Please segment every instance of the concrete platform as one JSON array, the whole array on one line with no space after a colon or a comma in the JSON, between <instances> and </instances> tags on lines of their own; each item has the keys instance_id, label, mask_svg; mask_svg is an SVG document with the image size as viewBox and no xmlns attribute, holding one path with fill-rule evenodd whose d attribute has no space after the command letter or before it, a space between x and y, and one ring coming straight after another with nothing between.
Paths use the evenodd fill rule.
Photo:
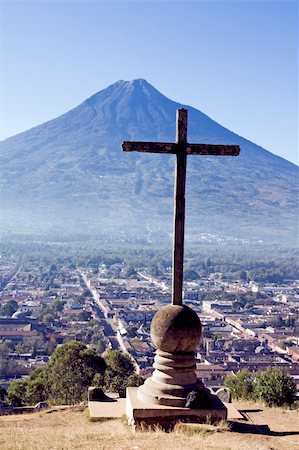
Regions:
<instances>
[{"instance_id":1,"label":"concrete platform","mask_svg":"<svg viewBox=\"0 0 299 450\"><path fill-rule=\"evenodd\" d=\"M218 397L214 395L212 397L212 406L208 409L194 409L182 407L175 407L149 403L144 402L138 399L137 394L137 388L127 388L126 395L126 412L128 423L136 428L138 428L144 425L147 426L157 425L167 429L171 428L174 423L178 421L187 422L200 422L204 421L208 418L213 421L217 421L228 418L227 409Z\"/></svg>"},{"instance_id":2,"label":"concrete platform","mask_svg":"<svg viewBox=\"0 0 299 450\"><path fill-rule=\"evenodd\" d=\"M246 420L244 416L240 413L232 403L228 403L224 402L223 403L227 409L227 419L228 421L241 420Z\"/></svg>"},{"instance_id":3,"label":"concrete platform","mask_svg":"<svg viewBox=\"0 0 299 450\"><path fill-rule=\"evenodd\" d=\"M125 408L126 398L119 398L114 401L109 402L103 401L89 401L88 404L90 418L94 419L99 418L118 418L122 417L125 413Z\"/></svg>"},{"instance_id":4,"label":"concrete platform","mask_svg":"<svg viewBox=\"0 0 299 450\"><path fill-rule=\"evenodd\" d=\"M109 402L97 401L88 401L88 406L91 419L92 418L120 418L126 414L126 398L115 398L114 401ZM238 411L232 403L227 403L223 403L227 410L227 420L244 420L244 416Z\"/></svg>"}]
</instances>

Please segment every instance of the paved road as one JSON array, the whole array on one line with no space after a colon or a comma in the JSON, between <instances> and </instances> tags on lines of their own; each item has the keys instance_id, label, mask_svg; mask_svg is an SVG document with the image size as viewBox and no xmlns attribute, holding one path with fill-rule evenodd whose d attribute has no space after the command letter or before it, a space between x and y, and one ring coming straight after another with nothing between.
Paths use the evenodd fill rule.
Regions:
<instances>
[{"instance_id":1,"label":"paved road","mask_svg":"<svg viewBox=\"0 0 299 450\"><path fill-rule=\"evenodd\" d=\"M18 261L17 266L13 269L11 273L5 281L4 280L0 287L0 291L4 290L6 286L8 286L10 282L12 282L15 277L17 276L21 269L23 260L23 256L21 256Z\"/></svg>"},{"instance_id":2,"label":"paved road","mask_svg":"<svg viewBox=\"0 0 299 450\"><path fill-rule=\"evenodd\" d=\"M100 320L104 327L103 331L105 335L108 339L111 344L111 348L114 350L121 350L121 348L117 338L117 327L114 323L113 319L104 317L103 313L100 308L96 306L96 315L98 320ZM79 271L84 283L86 288L90 291L95 302L97 306L98 304L99 296L95 289L90 289L90 285L88 282L86 275Z\"/></svg>"}]
</instances>

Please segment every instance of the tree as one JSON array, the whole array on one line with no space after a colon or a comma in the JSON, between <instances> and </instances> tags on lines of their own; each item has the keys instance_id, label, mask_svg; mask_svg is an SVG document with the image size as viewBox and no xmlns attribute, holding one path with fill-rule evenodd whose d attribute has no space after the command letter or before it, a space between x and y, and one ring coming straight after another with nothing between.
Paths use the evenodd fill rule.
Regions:
<instances>
[{"instance_id":1,"label":"tree","mask_svg":"<svg viewBox=\"0 0 299 450\"><path fill-rule=\"evenodd\" d=\"M10 341L0 341L0 375L3 376L13 376L19 373L20 371L20 366L18 362L14 360L9 358L9 353L13 351L14 349L14 344Z\"/></svg>"},{"instance_id":2,"label":"tree","mask_svg":"<svg viewBox=\"0 0 299 450\"><path fill-rule=\"evenodd\" d=\"M26 400L28 404L34 405L39 402L44 401L48 399L48 392L47 385L42 377L39 377L31 381L27 382L26 391Z\"/></svg>"},{"instance_id":3,"label":"tree","mask_svg":"<svg viewBox=\"0 0 299 450\"><path fill-rule=\"evenodd\" d=\"M144 382L144 378L141 376L135 373L128 378L126 383L126 387L137 387L143 384Z\"/></svg>"},{"instance_id":4,"label":"tree","mask_svg":"<svg viewBox=\"0 0 299 450\"><path fill-rule=\"evenodd\" d=\"M56 299L52 302L52 306L55 312L59 312L63 311L64 307L64 306L66 302L58 299Z\"/></svg>"},{"instance_id":5,"label":"tree","mask_svg":"<svg viewBox=\"0 0 299 450\"><path fill-rule=\"evenodd\" d=\"M100 373L104 371L106 366L105 361L93 350L88 348L82 343L71 341L56 348L49 361L47 368L47 379L50 397L59 403L73 404L83 399L87 391L88 386L90 386L96 373Z\"/></svg>"},{"instance_id":6,"label":"tree","mask_svg":"<svg viewBox=\"0 0 299 450\"><path fill-rule=\"evenodd\" d=\"M56 274L57 272L57 266L54 264L53 263L50 267L49 272L50 275Z\"/></svg>"},{"instance_id":7,"label":"tree","mask_svg":"<svg viewBox=\"0 0 299 450\"><path fill-rule=\"evenodd\" d=\"M13 351L13 345L12 341L8 341L6 340L2 341L1 339L0 344L0 358L6 359L8 358L8 354Z\"/></svg>"},{"instance_id":8,"label":"tree","mask_svg":"<svg viewBox=\"0 0 299 450\"><path fill-rule=\"evenodd\" d=\"M91 318L91 313L89 311L83 310L78 314L78 317L77 315L78 320L83 321L89 321Z\"/></svg>"},{"instance_id":9,"label":"tree","mask_svg":"<svg viewBox=\"0 0 299 450\"><path fill-rule=\"evenodd\" d=\"M47 399L49 395L48 388L48 382L47 377L46 368L38 368L32 371L28 379L16 380L12 381L8 389L7 394L7 402L13 406L20 406L28 404L32 405Z\"/></svg>"},{"instance_id":10,"label":"tree","mask_svg":"<svg viewBox=\"0 0 299 450\"><path fill-rule=\"evenodd\" d=\"M239 399L243 399L247 400L252 398L253 388L253 376L249 373L248 369L243 369L235 374L227 376L224 381L224 385L230 389L233 398Z\"/></svg>"},{"instance_id":11,"label":"tree","mask_svg":"<svg viewBox=\"0 0 299 450\"><path fill-rule=\"evenodd\" d=\"M134 364L129 356L119 351L115 350L108 350L105 356L105 360L107 367L105 371L103 379L101 380L102 384L98 384L109 392L118 392L121 397L124 397L128 381L135 371Z\"/></svg>"},{"instance_id":12,"label":"tree","mask_svg":"<svg viewBox=\"0 0 299 450\"><path fill-rule=\"evenodd\" d=\"M82 295L84 298L91 297L91 292L87 289L85 289Z\"/></svg>"},{"instance_id":13,"label":"tree","mask_svg":"<svg viewBox=\"0 0 299 450\"><path fill-rule=\"evenodd\" d=\"M210 269L212 265L212 261L211 261L210 257L208 257L205 262L204 264L204 268L207 270L208 270Z\"/></svg>"},{"instance_id":14,"label":"tree","mask_svg":"<svg viewBox=\"0 0 299 450\"><path fill-rule=\"evenodd\" d=\"M131 263L129 266L124 269L123 270L121 274L124 278L129 278L136 277L137 273L136 269L135 268Z\"/></svg>"},{"instance_id":15,"label":"tree","mask_svg":"<svg viewBox=\"0 0 299 450\"><path fill-rule=\"evenodd\" d=\"M46 350L47 345L42 334L43 333L37 332L39 331L34 330L31 336L25 337L22 342L18 343L15 348L18 353L35 353L37 349L41 349Z\"/></svg>"},{"instance_id":16,"label":"tree","mask_svg":"<svg viewBox=\"0 0 299 450\"><path fill-rule=\"evenodd\" d=\"M47 325L51 325L53 323L54 319L54 318L53 314L52 314L48 312L49 313L44 314L41 319L42 323L46 324Z\"/></svg>"},{"instance_id":17,"label":"tree","mask_svg":"<svg viewBox=\"0 0 299 450\"><path fill-rule=\"evenodd\" d=\"M18 406L26 404L34 404L49 398L56 403L60 403L73 404L83 399L87 393L87 389L92 383L93 378L95 374L103 372L106 366L104 360L93 350L87 348L84 344L77 342L71 341L59 347L53 353L47 366L41 369L37 369L32 372L28 380L21 380L13 381L9 386L7 399L11 405Z\"/></svg>"},{"instance_id":18,"label":"tree","mask_svg":"<svg viewBox=\"0 0 299 450\"><path fill-rule=\"evenodd\" d=\"M267 324L275 329L276 328L280 328L284 326L285 324L285 323L281 316L277 316L269 320Z\"/></svg>"},{"instance_id":19,"label":"tree","mask_svg":"<svg viewBox=\"0 0 299 450\"><path fill-rule=\"evenodd\" d=\"M0 384L0 400L4 401L7 395L7 393L6 389L2 386Z\"/></svg>"},{"instance_id":20,"label":"tree","mask_svg":"<svg viewBox=\"0 0 299 450\"><path fill-rule=\"evenodd\" d=\"M292 328L295 327L296 321L295 317L288 316L286 320L285 321L285 326Z\"/></svg>"},{"instance_id":21,"label":"tree","mask_svg":"<svg viewBox=\"0 0 299 450\"><path fill-rule=\"evenodd\" d=\"M240 280L245 281L247 281L247 272L245 270L241 270L239 276Z\"/></svg>"},{"instance_id":22,"label":"tree","mask_svg":"<svg viewBox=\"0 0 299 450\"><path fill-rule=\"evenodd\" d=\"M185 271L184 272L184 279L188 281L193 280L195 280L199 278L199 273L194 270L190 269Z\"/></svg>"},{"instance_id":23,"label":"tree","mask_svg":"<svg viewBox=\"0 0 299 450\"><path fill-rule=\"evenodd\" d=\"M8 394L6 399L9 404L13 406L21 406L26 404L27 402L26 390L27 386L27 381L25 380L13 380L10 385L7 392Z\"/></svg>"},{"instance_id":24,"label":"tree","mask_svg":"<svg viewBox=\"0 0 299 450\"><path fill-rule=\"evenodd\" d=\"M47 367L42 368L37 368L31 372L26 384L26 394L25 399L27 404L33 405L41 401L47 400L49 396L49 385L48 380Z\"/></svg>"},{"instance_id":25,"label":"tree","mask_svg":"<svg viewBox=\"0 0 299 450\"><path fill-rule=\"evenodd\" d=\"M18 303L14 300L10 300L4 304L1 308L0 313L0 315L7 317L11 317L18 309Z\"/></svg>"},{"instance_id":26,"label":"tree","mask_svg":"<svg viewBox=\"0 0 299 450\"><path fill-rule=\"evenodd\" d=\"M149 268L149 272L154 276L160 276L162 274L161 270L159 270L158 264L152 264Z\"/></svg>"},{"instance_id":27,"label":"tree","mask_svg":"<svg viewBox=\"0 0 299 450\"><path fill-rule=\"evenodd\" d=\"M262 371L258 372L256 376L254 388L254 398L263 402L268 406L281 406L285 404L290 405L295 401L296 386L291 376L284 370L278 367L272 367Z\"/></svg>"}]
</instances>

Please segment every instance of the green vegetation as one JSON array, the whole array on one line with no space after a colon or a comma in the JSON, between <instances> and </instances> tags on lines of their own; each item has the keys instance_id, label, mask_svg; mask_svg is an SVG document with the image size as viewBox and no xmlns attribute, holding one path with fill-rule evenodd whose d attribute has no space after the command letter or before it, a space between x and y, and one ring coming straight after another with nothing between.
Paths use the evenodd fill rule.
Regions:
<instances>
[{"instance_id":1,"label":"green vegetation","mask_svg":"<svg viewBox=\"0 0 299 450\"><path fill-rule=\"evenodd\" d=\"M106 391L119 393L120 397L125 397L126 388L130 386L138 386L144 383L143 378L136 374L134 365L131 358L127 355L117 350L110 350L106 352L105 357L106 369L103 375L96 376L93 381L95 386L101 387Z\"/></svg>"},{"instance_id":2,"label":"green vegetation","mask_svg":"<svg viewBox=\"0 0 299 450\"><path fill-rule=\"evenodd\" d=\"M14 380L9 386L6 400L10 405L19 406L27 404L35 404L39 402L48 400L53 403L58 404L74 404L86 399L88 387L92 385L99 386L105 390L111 392L119 392L120 396L124 396L126 387L131 386L137 386L143 383L143 379L136 374L134 366L130 357L118 351L108 351L104 359L93 350L88 348L81 342L71 341L56 348L51 357L48 364L43 368L35 369L30 375L28 379Z\"/></svg>"},{"instance_id":3,"label":"green vegetation","mask_svg":"<svg viewBox=\"0 0 299 450\"><path fill-rule=\"evenodd\" d=\"M100 240L82 238L74 241L74 238L62 239L58 242L48 242L35 236L29 237L15 235L3 237L0 243L0 252L4 254L22 256L24 265L32 263L39 268L41 280L48 285L49 291L55 284L55 275L64 267L73 269L79 266L90 268L94 273L98 272L99 265L105 264L108 277L112 272L114 276L136 276L136 271L146 269L156 276L164 274L171 269L171 240L157 243L153 241L139 243L138 238L133 242L126 241L113 243ZM214 243L199 242L191 243L187 239L185 257L185 279L195 279L206 276L212 273L221 273L225 278L260 282L264 283L269 282L278 283L288 280L299 279L299 261L297 249L283 247L278 244L273 245L265 244L247 244L230 241L228 245L219 246Z\"/></svg>"},{"instance_id":4,"label":"green vegetation","mask_svg":"<svg viewBox=\"0 0 299 450\"><path fill-rule=\"evenodd\" d=\"M291 405L295 400L296 387L294 382L292 378L283 369L273 367L257 373L255 380L254 389L254 397L259 400L263 402L268 406L276 406Z\"/></svg>"},{"instance_id":5,"label":"green vegetation","mask_svg":"<svg viewBox=\"0 0 299 450\"><path fill-rule=\"evenodd\" d=\"M88 348L83 344L75 341L71 341L61 346L57 347L50 359L47 368L48 388L50 391L50 398L56 398L60 402L69 404L74 403L82 399L95 374L105 371L105 361L93 350Z\"/></svg>"},{"instance_id":6,"label":"green vegetation","mask_svg":"<svg viewBox=\"0 0 299 450\"><path fill-rule=\"evenodd\" d=\"M285 370L275 367L260 371L255 374L251 374L247 369L243 369L235 374L227 376L224 383L231 391L233 398L237 399L262 401L264 403L268 406L275 406L292 405L295 401L296 386L290 375Z\"/></svg>"},{"instance_id":7,"label":"green vegetation","mask_svg":"<svg viewBox=\"0 0 299 450\"><path fill-rule=\"evenodd\" d=\"M17 362L9 358L9 353L13 351L14 349L14 345L11 341L7 341L3 340L4 341L0 341L0 372L2 376L18 376L24 373L24 368L20 366Z\"/></svg>"},{"instance_id":8,"label":"green vegetation","mask_svg":"<svg viewBox=\"0 0 299 450\"><path fill-rule=\"evenodd\" d=\"M2 386L0 386L0 400L3 401L4 401L7 395L7 393L6 389Z\"/></svg>"},{"instance_id":9,"label":"green vegetation","mask_svg":"<svg viewBox=\"0 0 299 450\"><path fill-rule=\"evenodd\" d=\"M224 385L230 389L233 398L235 399L248 400L252 399L253 393L253 378L248 369L242 369L234 375L227 376L225 380Z\"/></svg>"},{"instance_id":10,"label":"green vegetation","mask_svg":"<svg viewBox=\"0 0 299 450\"><path fill-rule=\"evenodd\" d=\"M37 369L30 373L29 379L13 381L8 390L8 395L7 399L10 404L18 406L22 404L34 404L40 401L51 399L54 403L63 404L73 404L78 402L85 398L87 389L92 383L93 378L96 374L101 373L106 369L105 361L93 350L88 348L83 344L75 341L71 341L56 348L51 357L46 367L42 369Z\"/></svg>"},{"instance_id":11,"label":"green vegetation","mask_svg":"<svg viewBox=\"0 0 299 450\"><path fill-rule=\"evenodd\" d=\"M10 300L3 304L3 305L0 309L0 316L9 317L10 317L17 311L18 307L18 305L16 301L14 300Z\"/></svg>"}]
</instances>

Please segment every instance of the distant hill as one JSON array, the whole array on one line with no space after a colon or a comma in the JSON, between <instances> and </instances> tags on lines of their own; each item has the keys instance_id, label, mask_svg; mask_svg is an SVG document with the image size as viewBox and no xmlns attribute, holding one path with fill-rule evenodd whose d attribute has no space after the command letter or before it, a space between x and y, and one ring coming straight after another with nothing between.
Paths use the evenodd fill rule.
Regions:
<instances>
[{"instance_id":1,"label":"distant hill","mask_svg":"<svg viewBox=\"0 0 299 450\"><path fill-rule=\"evenodd\" d=\"M175 110L183 106L189 110L188 142L209 143L240 144L242 154L238 157L210 157L192 156L188 158L187 189L187 234L195 235L206 232L242 237L250 237L291 242L296 239L298 220L298 167L226 129L198 110L169 100L143 79L132 81L119 81L94 95L64 115L6 140L0 143L1 185L0 199L2 212L0 226L4 230L28 230L46 232L56 229L68 233L103 233L107 235L141 236L170 235L172 228L174 157L170 155L122 153L121 146L123 140L154 140L174 142L175 138Z\"/></svg>"}]
</instances>

